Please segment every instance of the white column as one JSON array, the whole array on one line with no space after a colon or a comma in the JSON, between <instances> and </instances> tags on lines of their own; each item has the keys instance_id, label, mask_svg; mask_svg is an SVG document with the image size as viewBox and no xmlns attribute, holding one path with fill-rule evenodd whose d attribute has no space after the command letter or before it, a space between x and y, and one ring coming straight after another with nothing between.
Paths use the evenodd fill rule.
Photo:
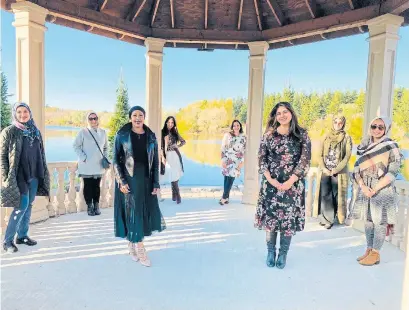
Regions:
<instances>
[{"instance_id":1,"label":"white column","mask_svg":"<svg viewBox=\"0 0 409 310\"><path fill-rule=\"evenodd\" d=\"M147 49L146 58L146 106L145 106L147 117L146 123L156 135L159 143L160 140L160 132L162 120L162 72L163 52L163 48L166 41L161 39L151 38L147 38L145 41L145 45Z\"/></svg>"},{"instance_id":2,"label":"white column","mask_svg":"<svg viewBox=\"0 0 409 310\"><path fill-rule=\"evenodd\" d=\"M364 121L363 134L366 135L371 120L377 116L382 115L392 117L393 97L395 75L397 43L399 39L398 32L400 27L404 20L403 17L390 14L386 14L368 21L369 33L369 49L366 92L366 102L364 112Z\"/></svg>"},{"instance_id":3,"label":"white column","mask_svg":"<svg viewBox=\"0 0 409 310\"><path fill-rule=\"evenodd\" d=\"M44 93L45 89L44 58L44 34L47 29L44 25L48 10L30 2L26 1L18 1L10 5L15 15L15 20L12 25L16 28L16 93L17 101L23 101L30 105L36 123L44 136L45 133L45 98Z\"/></svg>"},{"instance_id":4,"label":"white column","mask_svg":"<svg viewBox=\"0 0 409 310\"><path fill-rule=\"evenodd\" d=\"M47 29L44 25L48 10L31 2L18 0L17 2L12 4L11 8L15 16L15 21L12 23L16 30L16 100L25 102L29 105L32 111L34 120L44 137L45 133L45 95L44 52L44 34ZM37 197L34 203L31 216L31 223L44 220L49 217L47 208L48 202L45 197Z\"/></svg>"},{"instance_id":5,"label":"white column","mask_svg":"<svg viewBox=\"0 0 409 310\"><path fill-rule=\"evenodd\" d=\"M260 142L262 130L263 104L264 98L264 81L265 71L266 53L269 47L268 43L264 41L259 42L252 42L248 44L250 53L249 62L249 81L248 98L247 121L246 126L247 144L245 156L244 185L244 189L242 203L247 204L255 204L257 201L259 189L258 156L257 157Z\"/></svg>"}]
</instances>

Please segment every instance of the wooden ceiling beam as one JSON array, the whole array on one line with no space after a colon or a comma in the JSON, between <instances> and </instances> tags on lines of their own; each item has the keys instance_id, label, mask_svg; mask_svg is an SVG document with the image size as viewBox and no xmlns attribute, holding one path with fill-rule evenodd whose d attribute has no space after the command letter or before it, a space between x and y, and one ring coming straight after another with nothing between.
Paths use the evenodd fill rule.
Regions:
<instances>
[{"instance_id":1,"label":"wooden ceiling beam","mask_svg":"<svg viewBox=\"0 0 409 310\"><path fill-rule=\"evenodd\" d=\"M357 0L348 0L348 3L352 11L353 10L355 9L358 8Z\"/></svg>"},{"instance_id":2,"label":"wooden ceiling beam","mask_svg":"<svg viewBox=\"0 0 409 310\"><path fill-rule=\"evenodd\" d=\"M141 4L139 6L139 2L141 1L136 0L135 1L132 7L129 11L126 18L128 20L134 22L140 13L144 6L147 0L143 0Z\"/></svg>"},{"instance_id":3,"label":"wooden ceiling beam","mask_svg":"<svg viewBox=\"0 0 409 310\"><path fill-rule=\"evenodd\" d=\"M124 34L130 37L141 39L144 39L151 35L151 28L146 26L141 25L119 18L94 10L82 7L81 8L77 5L63 0L55 0L51 1L47 0L36 0L38 5L49 10L51 15L52 15L59 19L63 19L100 29L119 34Z\"/></svg>"},{"instance_id":4,"label":"wooden ceiling beam","mask_svg":"<svg viewBox=\"0 0 409 310\"><path fill-rule=\"evenodd\" d=\"M312 18L316 18L317 16L317 9L316 0L305 0L306 4L307 7L310 13ZM348 1L353 1L351 0L350 0Z\"/></svg>"},{"instance_id":5,"label":"wooden ceiling beam","mask_svg":"<svg viewBox=\"0 0 409 310\"><path fill-rule=\"evenodd\" d=\"M170 0L170 6L171 18L171 22L172 28L175 28L174 10L173 0Z\"/></svg>"},{"instance_id":6,"label":"wooden ceiling beam","mask_svg":"<svg viewBox=\"0 0 409 310\"><path fill-rule=\"evenodd\" d=\"M108 0L98 0L98 4L97 11L100 12L104 10L107 4Z\"/></svg>"},{"instance_id":7,"label":"wooden ceiling beam","mask_svg":"<svg viewBox=\"0 0 409 310\"><path fill-rule=\"evenodd\" d=\"M409 10L409 0L391 0L383 3L382 4L382 12L387 13L398 15L402 14L404 11Z\"/></svg>"},{"instance_id":8,"label":"wooden ceiling beam","mask_svg":"<svg viewBox=\"0 0 409 310\"><path fill-rule=\"evenodd\" d=\"M241 26L242 13L243 9L243 1L245 0L241 0L240 3L239 14L238 21L238 25L237 29L240 30Z\"/></svg>"},{"instance_id":9,"label":"wooden ceiling beam","mask_svg":"<svg viewBox=\"0 0 409 310\"><path fill-rule=\"evenodd\" d=\"M207 29L208 27L208 0L205 0L205 21L204 28Z\"/></svg>"},{"instance_id":10,"label":"wooden ceiling beam","mask_svg":"<svg viewBox=\"0 0 409 310\"><path fill-rule=\"evenodd\" d=\"M373 5L363 8L349 11L344 13L340 13L301 22L284 26L283 27L270 29L263 31L263 39L271 43L285 41L293 39L315 35L319 35L322 33L344 30L365 25L369 19L379 16L379 5Z\"/></svg>"},{"instance_id":11,"label":"wooden ceiling beam","mask_svg":"<svg viewBox=\"0 0 409 310\"><path fill-rule=\"evenodd\" d=\"M262 28L261 20L259 12L258 1L256 0L252 1L254 2L254 5L257 18L258 26L260 31L264 30Z\"/></svg>"},{"instance_id":12,"label":"wooden ceiling beam","mask_svg":"<svg viewBox=\"0 0 409 310\"><path fill-rule=\"evenodd\" d=\"M153 26L156 16L159 5L161 0L156 0L155 6L151 22L151 27Z\"/></svg>"},{"instance_id":13,"label":"wooden ceiling beam","mask_svg":"<svg viewBox=\"0 0 409 310\"><path fill-rule=\"evenodd\" d=\"M280 26L283 26L285 23L285 19L281 9L276 1L277 0L266 0L277 22Z\"/></svg>"}]
</instances>

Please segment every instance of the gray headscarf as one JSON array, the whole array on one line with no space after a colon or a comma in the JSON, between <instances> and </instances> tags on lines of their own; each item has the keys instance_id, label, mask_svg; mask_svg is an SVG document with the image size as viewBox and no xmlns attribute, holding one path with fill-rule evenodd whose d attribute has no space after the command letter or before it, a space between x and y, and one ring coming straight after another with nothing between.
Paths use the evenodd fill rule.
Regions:
<instances>
[{"instance_id":1,"label":"gray headscarf","mask_svg":"<svg viewBox=\"0 0 409 310\"><path fill-rule=\"evenodd\" d=\"M362 149L366 149L369 145L373 143L371 131L371 125L372 125L374 121L379 119L383 121L385 125L385 131L384 135L377 143L381 142L387 138L387 135L391 129L392 121L389 117L385 116L379 116L377 117L376 117L369 123L367 135L362 141L360 145L358 146L358 150Z\"/></svg>"}]
</instances>

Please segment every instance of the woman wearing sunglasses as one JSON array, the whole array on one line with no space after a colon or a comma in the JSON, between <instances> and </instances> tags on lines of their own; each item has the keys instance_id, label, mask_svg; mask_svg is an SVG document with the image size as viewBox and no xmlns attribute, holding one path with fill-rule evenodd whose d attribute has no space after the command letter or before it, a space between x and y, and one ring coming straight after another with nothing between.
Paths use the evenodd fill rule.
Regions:
<instances>
[{"instance_id":1,"label":"woman wearing sunglasses","mask_svg":"<svg viewBox=\"0 0 409 310\"><path fill-rule=\"evenodd\" d=\"M397 199L394 184L395 179L401 167L402 155L396 142L386 136L391 129L391 120L386 117L377 117L370 123L369 134L361 143L358 147L357 154L359 157L356 162L354 168L353 177L355 181L359 186L357 197L353 206L352 213L353 218L358 219L364 218L367 247L365 254L357 259L360 264L366 266L372 266L380 263L380 256L379 252L385 239L388 224L396 224L396 219Z\"/></svg>"},{"instance_id":2,"label":"woman wearing sunglasses","mask_svg":"<svg viewBox=\"0 0 409 310\"><path fill-rule=\"evenodd\" d=\"M106 130L99 128L99 120L97 114L94 112L89 112L86 118L88 126L80 131L75 139L73 147L78 156L78 171L79 177L82 177L84 182L84 188L83 193L85 201L87 205L87 211L89 216L99 215L101 214L99 206L100 192L100 182L105 170L102 164L103 157L107 157L108 144Z\"/></svg>"}]
</instances>

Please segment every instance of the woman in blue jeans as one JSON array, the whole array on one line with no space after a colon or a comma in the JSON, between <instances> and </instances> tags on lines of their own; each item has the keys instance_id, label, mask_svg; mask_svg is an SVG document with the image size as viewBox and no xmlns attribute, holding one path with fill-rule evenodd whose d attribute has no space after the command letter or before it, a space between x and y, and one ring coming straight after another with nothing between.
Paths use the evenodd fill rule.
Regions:
<instances>
[{"instance_id":1,"label":"woman in blue jeans","mask_svg":"<svg viewBox=\"0 0 409 310\"><path fill-rule=\"evenodd\" d=\"M33 119L31 111L28 105L20 102L15 104L13 108L13 123L2 131L0 135L1 148L0 157L0 163L2 182L2 187L0 195L0 207L6 207L13 208L5 234L3 245L3 249L7 252L13 253L19 251L14 242L14 238L17 233L16 243L31 246L37 245L37 242L30 238L28 234L32 205L36 196L49 196L50 183L49 174L47 167L42 136Z\"/></svg>"}]
</instances>

